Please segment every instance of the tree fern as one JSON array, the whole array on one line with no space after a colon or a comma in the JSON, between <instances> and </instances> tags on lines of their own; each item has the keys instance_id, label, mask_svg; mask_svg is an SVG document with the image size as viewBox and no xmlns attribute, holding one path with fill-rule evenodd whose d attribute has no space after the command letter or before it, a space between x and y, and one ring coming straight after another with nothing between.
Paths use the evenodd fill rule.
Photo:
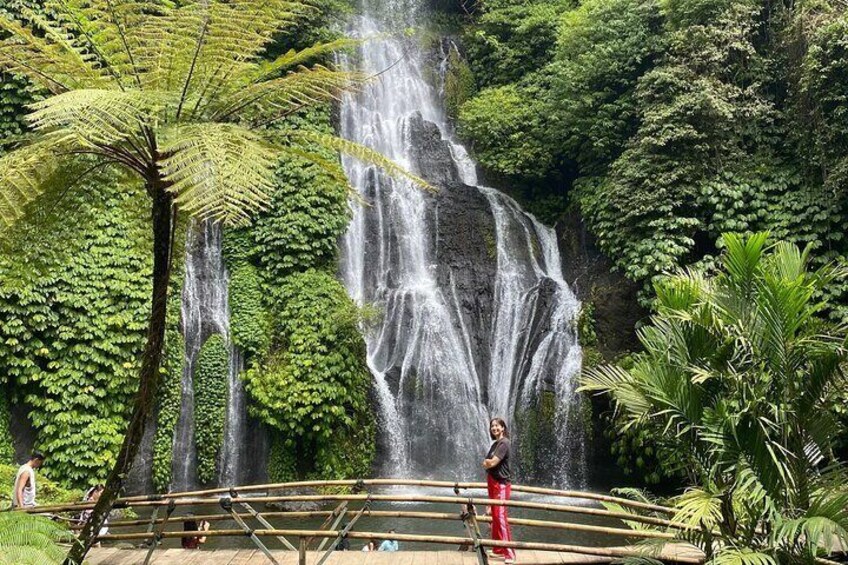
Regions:
<instances>
[{"instance_id":1,"label":"tree fern","mask_svg":"<svg viewBox=\"0 0 848 565\"><path fill-rule=\"evenodd\" d=\"M18 512L1 512L0 517L0 565L44 565L61 562L66 550L57 544L68 543L75 540L72 533L46 518Z\"/></svg>"},{"instance_id":2,"label":"tree fern","mask_svg":"<svg viewBox=\"0 0 848 565\"><path fill-rule=\"evenodd\" d=\"M359 73L335 68L323 59L336 50L351 47L352 40L341 39L272 57L266 53L276 35L295 30L299 20L318 10L307 0L192 0L176 3L153 0L45 0L43 13L24 9L14 16L0 16L0 70L23 76L47 95L33 106L27 118L33 134L0 160L0 231L39 206L44 195L59 197L80 187L79 177L100 169L114 169L143 181L150 199L153 236L153 282L147 344L141 359L140 388L125 440L102 496L80 536L84 543L69 554L70 561L81 561L122 486L140 442L156 392L164 331L174 222L177 213L232 225L248 222L253 212L265 206L279 161L294 156L328 170L335 168L313 150L316 145L369 162L422 188L426 183L372 150L331 135L288 129L288 119L312 106L333 102L368 78ZM102 190L121 190L122 182Z\"/></svg>"}]
</instances>

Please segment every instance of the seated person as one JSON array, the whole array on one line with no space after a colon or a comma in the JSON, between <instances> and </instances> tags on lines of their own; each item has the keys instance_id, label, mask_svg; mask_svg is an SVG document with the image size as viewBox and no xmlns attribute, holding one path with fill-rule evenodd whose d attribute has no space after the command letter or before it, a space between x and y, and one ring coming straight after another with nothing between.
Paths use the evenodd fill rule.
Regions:
<instances>
[{"instance_id":1,"label":"seated person","mask_svg":"<svg viewBox=\"0 0 848 565\"><path fill-rule=\"evenodd\" d=\"M399 550L398 542L390 539L385 539L380 545L378 551L394 552ZM388 533L393 534L395 533L395 529L390 529Z\"/></svg>"},{"instance_id":2,"label":"seated person","mask_svg":"<svg viewBox=\"0 0 848 565\"><path fill-rule=\"evenodd\" d=\"M202 519L198 525L197 520L189 519L184 521L184 532L205 532L209 530L210 526L209 522ZM192 536L185 536L181 538L181 546L185 549L199 549L201 545L206 542L206 536L201 536L196 535Z\"/></svg>"}]
</instances>

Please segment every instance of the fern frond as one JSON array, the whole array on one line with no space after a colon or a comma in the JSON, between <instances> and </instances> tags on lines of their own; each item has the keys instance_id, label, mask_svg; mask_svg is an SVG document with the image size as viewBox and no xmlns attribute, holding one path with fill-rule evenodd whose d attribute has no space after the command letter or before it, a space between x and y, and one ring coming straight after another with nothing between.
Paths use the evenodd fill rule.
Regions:
<instances>
[{"instance_id":1,"label":"fern frond","mask_svg":"<svg viewBox=\"0 0 848 565\"><path fill-rule=\"evenodd\" d=\"M26 117L34 129L50 131L61 130L72 134L85 143L98 146L114 144L141 134L143 127L154 124L157 114L165 107L166 94L132 90L123 91L112 90L79 89L49 97L32 105L33 112Z\"/></svg>"},{"instance_id":2,"label":"fern frond","mask_svg":"<svg viewBox=\"0 0 848 565\"><path fill-rule=\"evenodd\" d=\"M363 40L343 37L332 41L317 44L300 50L291 50L271 61L259 64L257 82L277 77L280 73L308 63L319 57L345 50L360 45Z\"/></svg>"},{"instance_id":3,"label":"fern frond","mask_svg":"<svg viewBox=\"0 0 848 565\"><path fill-rule=\"evenodd\" d=\"M55 523L45 518L18 512L5 512L0 514L0 564L6 565L39 564L60 563L64 558L65 550L56 544L71 542L75 539L71 533Z\"/></svg>"},{"instance_id":4,"label":"fern frond","mask_svg":"<svg viewBox=\"0 0 848 565\"><path fill-rule=\"evenodd\" d=\"M67 155L67 151L73 146L73 140L68 136L46 136L40 140L19 148L0 157L0 219L4 227L12 224L22 216L27 205L50 187L58 183L71 182L62 172L61 168L72 158Z\"/></svg>"},{"instance_id":5,"label":"fern frond","mask_svg":"<svg viewBox=\"0 0 848 565\"><path fill-rule=\"evenodd\" d=\"M23 25L5 15L0 15L0 29L8 35L0 44L0 69L25 77L33 84L53 93L58 93L77 88L106 87L110 81L69 41L62 39L59 30L37 36L32 27Z\"/></svg>"},{"instance_id":6,"label":"fern frond","mask_svg":"<svg viewBox=\"0 0 848 565\"><path fill-rule=\"evenodd\" d=\"M404 178L420 188L431 191L437 191L434 187L419 177L413 174L380 153L363 145L332 135L302 130L288 132L289 137L294 141L316 144L321 147L342 153L356 159L376 166L384 170L390 175L396 178Z\"/></svg>"},{"instance_id":7,"label":"fern frond","mask_svg":"<svg viewBox=\"0 0 848 565\"><path fill-rule=\"evenodd\" d=\"M140 48L138 30L144 27L152 17L160 15L164 5L135 0L90 0L83 3L69 2L65 0L48 0L45 4L45 8L56 15L74 32L94 56L96 61L105 72L109 73L121 87L141 86L140 72L135 51Z\"/></svg>"},{"instance_id":8,"label":"fern frond","mask_svg":"<svg viewBox=\"0 0 848 565\"><path fill-rule=\"evenodd\" d=\"M212 113L218 121L232 120L234 116L238 116L244 121L251 119L256 123L269 120L278 115L282 115L301 108L318 105L326 102L339 100L342 92L352 89L366 78L361 73L334 70L317 64L311 68L302 67L280 78L252 84L231 94L212 106Z\"/></svg>"},{"instance_id":9,"label":"fern frond","mask_svg":"<svg viewBox=\"0 0 848 565\"><path fill-rule=\"evenodd\" d=\"M161 163L169 190L176 195L175 202L180 209L198 217L233 224L243 224L249 220L250 213L263 207L272 192L278 155L276 148L267 143L261 136L237 125L208 123L179 127L165 133L166 142L163 148L166 157Z\"/></svg>"}]
</instances>

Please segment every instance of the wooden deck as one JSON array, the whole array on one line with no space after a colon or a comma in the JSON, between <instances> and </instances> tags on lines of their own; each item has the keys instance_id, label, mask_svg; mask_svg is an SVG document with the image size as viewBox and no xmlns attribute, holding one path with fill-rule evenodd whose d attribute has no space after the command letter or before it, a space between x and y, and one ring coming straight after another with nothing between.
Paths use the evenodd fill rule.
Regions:
<instances>
[{"instance_id":1,"label":"wooden deck","mask_svg":"<svg viewBox=\"0 0 848 565\"><path fill-rule=\"evenodd\" d=\"M402 551L394 553L350 551L346 552L334 552L327 561L325 565L477 565L476 553L471 552L449 551ZM150 563L156 565L230 565L265 564L270 563L261 551L254 549L224 549L210 550L156 549ZM517 553L517 565L549 565L610 563L613 559L572 553L560 553L520 550ZM89 565L142 565L148 550L136 549L122 549L106 547L92 549L86 561ZM664 558L676 555L691 557L698 554L694 548L679 546L667 546L663 553ZM273 555L281 565L298 565L297 552L274 550ZM309 552L307 560L308 565L316 564L324 552ZM503 564L502 560L491 559L492 565Z\"/></svg>"}]
</instances>

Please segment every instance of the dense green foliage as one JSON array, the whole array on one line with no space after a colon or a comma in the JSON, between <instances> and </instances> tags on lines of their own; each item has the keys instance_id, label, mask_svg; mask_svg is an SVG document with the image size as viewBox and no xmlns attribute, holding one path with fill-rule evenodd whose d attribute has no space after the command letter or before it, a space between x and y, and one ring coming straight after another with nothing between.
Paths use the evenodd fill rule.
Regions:
<instances>
[{"instance_id":1,"label":"dense green foliage","mask_svg":"<svg viewBox=\"0 0 848 565\"><path fill-rule=\"evenodd\" d=\"M521 2L485 2L463 34L465 50L480 92L460 107L458 126L484 167L523 194L533 210L544 206L555 220L567 201L578 208L601 247L628 278L646 284L645 301L651 301L650 280L668 269L701 261L710 266L719 251L719 235L726 231L752 232L766 229L781 238L812 245L813 259L819 263L846 256L848 123L848 57L845 33L848 17L840 0L806 0L789 4L739 0L588 0L574 4L557 0L525 0ZM845 316L846 285L842 283L822 291L830 296L830 310Z\"/></svg>"},{"instance_id":2,"label":"dense green foliage","mask_svg":"<svg viewBox=\"0 0 848 565\"><path fill-rule=\"evenodd\" d=\"M75 539L74 535L67 529L45 517L13 512L15 513L0 513L0 565L45 565L62 563L66 550L58 544L63 543L72 543Z\"/></svg>"},{"instance_id":3,"label":"dense green foliage","mask_svg":"<svg viewBox=\"0 0 848 565\"><path fill-rule=\"evenodd\" d=\"M229 353L226 341L222 336L215 334L206 340L199 351L193 376L194 392L194 414L198 480L204 484L212 482L217 478L216 470L218 455L222 444L224 431L228 393Z\"/></svg>"},{"instance_id":4,"label":"dense green foliage","mask_svg":"<svg viewBox=\"0 0 848 565\"><path fill-rule=\"evenodd\" d=\"M231 332L235 344L246 351L244 380L252 401L251 412L270 428L273 440L268 472L275 481L311 476L332 477L363 476L369 472L374 453L374 422L367 396L370 378L365 362L365 344L356 326L360 315L335 276L338 250L337 243L348 223L347 187L340 177L296 157L282 165L278 171L277 186L268 209L258 216L253 226L225 233L225 253L230 274ZM294 118L299 127L329 129L329 109L304 114ZM330 162L335 162L334 154L314 148Z\"/></svg>"},{"instance_id":5,"label":"dense green foliage","mask_svg":"<svg viewBox=\"0 0 848 565\"><path fill-rule=\"evenodd\" d=\"M804 251L783 241L768 249L765 233L743 238L732 234L723 237L725 247L716 276L694 268L656 282L657 311L638 335L644 351L634 355L633 367L605 366L589 370L583 378L583 389L610 395L618 411L618 430L639 430L652 436L659 445L671 451L692 488L675 499L675 521L691 524L696 530L688 537L700 545L710 559L740 558L739 552L758 553L767 563L812 561L820 552L829 555L835 542L848 543L848 491L845 474L833 452L835 437L844 430L831 409L841 398L844 376L841 368L848 359L848 326L821 320L826 307L819 289L848 277L846 266L809 269L809 247Z\"/></svg>"},{"instance_id":6,"label":"dense green foliage","mask_svg":"<svg viewBox=\"0 0 848 565\"><path fill-rule=\"evenodd\" d=\"M184 340L177 329L170 329L166 334L165 341L164 360L161 372L162 381L160 387L157 410L157 425L154 438L152 469L152 477L153 483L157 490L166 493L171 482L174 434L180 413L182 397L182 382L184 358Z\"/></svg>"},{"instance_id":7,"label":"dense green foliage","mask_svg":"<svg viewBox=\"0 0 848 565\"><path fill-rule=\"evenodd\" d=\"M0 256L0 339L0 366L5 367L1 378L11 384L12 400L30 405L29 418L37 433L37 444L49 457L43 473L73 485L101 483L114 461L123 436L129 401L135 386L135 374L147 317L149 288L149 233L144 228L144 214L138 204L142 194L137 187L120 194L95 190L68 198L58 210L67 220L54 239L42 240L40 230L24 224ZM65 214L78 207L87 211L76 217ZM99 183L119 182L111 177L101 177Z\"/></svg>"},{"instance_id":8,"label":"dense green foliage","mask_svg":"<svg viewBox=\"0 0 848 565\"><path fill-rule=\"evenodd\" d=\"M12 387L4 386L0 399L0 464L14 463L14 451L13 440L10 429L10 417L8 395L8 391Z\"/></svg>"}]
</instances>

